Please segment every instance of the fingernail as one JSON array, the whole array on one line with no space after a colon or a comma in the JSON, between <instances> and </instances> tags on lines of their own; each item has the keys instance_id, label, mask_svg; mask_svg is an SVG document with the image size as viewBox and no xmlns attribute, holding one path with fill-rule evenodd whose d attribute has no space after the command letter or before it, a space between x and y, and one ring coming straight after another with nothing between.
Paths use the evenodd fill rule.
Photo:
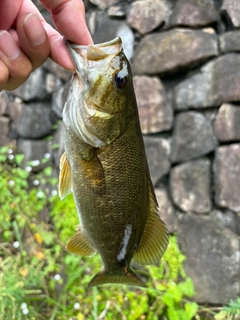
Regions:
<instances>
[{"instance_id":1,"label":"fingernail","mask_svg":"<svg viewBox=\"0 0 240 320\"><path fill-rule=\"evenodd\" d=\"M7 58L11 59L15 59L19 56L21 52L19 48L11 36L7 31L0 31L0 49Z\"/></svg>"},{"instance_id":2,"label":"fingernail","mask_svg":"<svg viewBox=\"0 0 240 320\"><path fill-rule=\"evenodd\" d=\"M46 37L46 33L44 28L41 22L39 17L34 13L29 13L24 20L24 28L27 36L32 45L36 46L41 44L45 41Z\"/></svg>"}]
</instances>

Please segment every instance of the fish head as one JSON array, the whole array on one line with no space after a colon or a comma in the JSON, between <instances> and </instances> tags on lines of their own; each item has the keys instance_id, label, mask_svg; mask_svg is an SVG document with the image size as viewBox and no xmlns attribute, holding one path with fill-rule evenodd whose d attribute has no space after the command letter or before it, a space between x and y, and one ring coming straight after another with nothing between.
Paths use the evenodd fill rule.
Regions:
<instances>
[{"instance_id":1,"label":"fish head","mask_svg":"<svg viewBox=\"0 0 240 320\"><path fill-rule=\"evenodd\" d=\"M126 129L129 117L135 111L132 107L132 99L135 99L133 88L130 65L123 51L121 39L119 37L111 41L96 45L82 46L66 41L70 53L76 68L76 72L73 77L71 89L68 100L65 106L65 119L73 128L76 134L85 142L95 147L99 147L110 144L120 136ZM69 114L73 114L70 119Z\"/></svg>"}]
</instances>

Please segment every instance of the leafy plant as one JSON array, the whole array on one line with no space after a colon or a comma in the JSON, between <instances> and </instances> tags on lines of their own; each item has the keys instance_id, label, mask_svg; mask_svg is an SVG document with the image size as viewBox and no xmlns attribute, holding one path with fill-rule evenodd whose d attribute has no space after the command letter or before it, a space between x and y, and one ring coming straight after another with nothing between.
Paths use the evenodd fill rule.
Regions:
<instances>
[{"instance_id":1,"label":"leafy plant","mask_svg":"<svg viewBox=\"0 0 240 320\"><path fill-rule=\"evenodd\" d=\"M240 296L236 301L232 300L230 301L229 305L224 307L224 311L231 313L234 315L240 315Z\"/></svg>"},{"instance_id":2,"label":"leafy plant","mask_svg":"<svg viewBox=\"0 0 240 320\"><path fill-rule=\"evenodd\" d=\"M221 311L216 315L214 317L215 320L230 320L239 319L240 315L240 297L235 300L237 301L232 300L231 299L228 306L224 306L222 311Z\"/></svg>"},{"instance_id":3,"label":"leafy plant","mask_svg":"<svg viewBox=\"0 0 240 320\"><path fill-rule=\"evenodd\" d=\"M33 172L34 163L24 164L22 155L14 154L13 150L6 147L0 149L0 190L1 194L0 203L0 313L3 320L14 319L53 319L91 320L102 319L155 320L159 319L168 320L183 320L200 319L198 313L201 307L188 299L195 295L192 280L185 274L183 263L185 259L178 247L176 236L171 236L168 248L159 265L144 268L135 270L147 281L147 288L130 288L123 285L88 289L87 285L91 278L101 267L100 257L96 255L90 258L85 258L68 254L63 247L74 234L78 220L72 195L70 195L60 202L57 192L57 179L50 165L39 173ZM240 301L232 302L223 312L232 312L238 308Z\"/></svg>"}]
</instances>

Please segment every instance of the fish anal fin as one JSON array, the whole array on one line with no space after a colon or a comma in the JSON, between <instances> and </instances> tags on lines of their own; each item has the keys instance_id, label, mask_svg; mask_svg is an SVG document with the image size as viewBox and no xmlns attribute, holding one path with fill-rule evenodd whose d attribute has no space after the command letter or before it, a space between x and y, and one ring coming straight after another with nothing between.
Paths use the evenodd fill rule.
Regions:
<instances>
[{"instance_id":1,"label":"fish anal fin","mask_svg":"<svg viewBox=\"0 0 240 320\"><path fill-rule=\"evenodd\" d=\"M76 234L72 237L66 246L66 250L71 253L78 255L85 256L91 256L95 254L96 252L96 251L91 245L86 237L81 230L78 230Z\"/></svg>"},{"instance_id":2,"label":"fish anal fin","mask_svg":"<svg viewBox=\"0 0 240 320\"><path fill-rule=\"evenodd\" d=\"M71 192L71 170L70 165L67 159L66 154L65 152L64 152L60 160L60 165L59 184L59 195L61 200L68 194Z\"/></svg>"},{"instance_id":3,"label":"fish anal fin","mask_svg":"<svg viewBox=\"0 0 240 320\"><path fill-rule=\"evenodd\" d=\"M138 247L133 257L134 261L135 262L140 265L145 265L158 263L166 249L168 244L168 231L166 226L164 222L160 218L158 212L158 208L156 199L150 179L149 181L149 211L148 218L142 238Z\"/></svg>"}]
</instances>

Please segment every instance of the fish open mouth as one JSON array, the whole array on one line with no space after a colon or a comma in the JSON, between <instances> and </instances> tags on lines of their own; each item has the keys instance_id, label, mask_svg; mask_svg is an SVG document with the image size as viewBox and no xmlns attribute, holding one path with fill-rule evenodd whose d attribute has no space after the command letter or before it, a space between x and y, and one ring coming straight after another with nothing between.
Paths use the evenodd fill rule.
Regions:
<instances>
[{"instance_id":1,"label":"fish open mouth","mask_svg":"<svg viewBox=\"0 0 240 320\"><path fill-rule=\"evenodd\" d=\"M73 49L86 48L91 47L98 48L102 48L102 49L107 47L108 48L114 46L122 46L122 41L120 37L117 37L112 40L102 43L98 44L82 45L78 45L70 41L65 38L64 37L64 41L68 48L71 50L71 48Z\"/></svg>"},{"instance_id":2,"label":"fish open mouth","mask_svg":"<svg viewBox=\"0 0 240 320\"><path fill-rule=\"evenodd\" d=\"M92 44L85 46L87 45L78 45L73 43L65 38L64 39L66 45L68 49L74 63L76 67L77 71L81 73L81 69L83 69L87 62L92 62L101 61L113 55L115 55L119 53L122 49L122 41L120 37L118 37L110 41L99 44L94 45Z\"/></svg>"}]
</instances>

